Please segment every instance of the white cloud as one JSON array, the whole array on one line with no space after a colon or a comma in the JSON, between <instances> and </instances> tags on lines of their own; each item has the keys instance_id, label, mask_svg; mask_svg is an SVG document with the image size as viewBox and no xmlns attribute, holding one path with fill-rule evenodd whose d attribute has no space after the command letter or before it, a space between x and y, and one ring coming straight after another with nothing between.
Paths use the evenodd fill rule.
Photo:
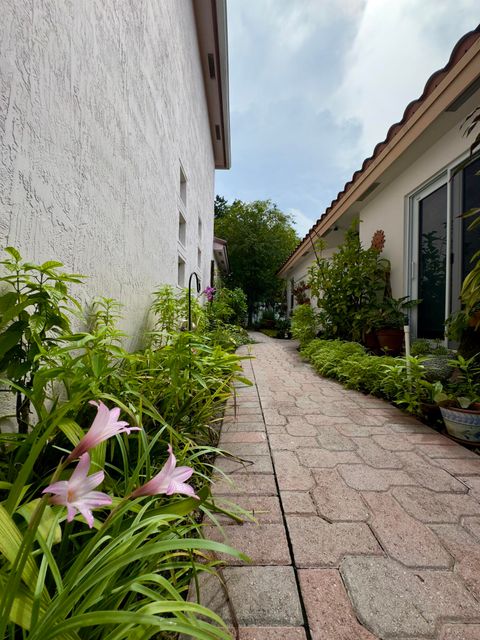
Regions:
<instances>
[{"instance_id":1,"label":"white cloud","mask_svg":"<svg viewBox=\"0 0 480 640\"><path fill-rule=\"evenodd\" d=\"M400 119L408 102L420 95L426 81L432 72L445 65L454 45L463 34L476 26L479 16L477 0L228 0L231 92L232 170L217 173L217 192L231 200L238 198L246 201L271 198L282 210L294 213L301 236L317 220L377 143L384 139L389 126Z\"/></svg>"},{"instance_id":2,"label":"white cloud","mask_svg":"<svg viewBox=\"0 0 480 640\"><path fill-rule=\"evenodd\" d=\"M289 208L288 213L294 218L294 225L297 232L301 239L304 237L316 221L305 214L299 209L295 208Z\"/></svg>"},{"instance_id":3,"label":"white cloud","mask_svg":"<svg viewBox=\"0 0 480 640\"><path fill-rule=\"evenodd\" d=\"M478 20L478 0L404 0L395 2L391 0L368 0L355 38L346 59L345 74L328 104L339 121L354 119L361 123L362 133L355 147L345 150L344 161L349 165L355 158L362 159L371 154L375 145L384 139L391 124L400 120L408 103L420 96L427 80L433 72L445 65L454 45L463 34L476 27Z\"/></svg>"}]
</instances>

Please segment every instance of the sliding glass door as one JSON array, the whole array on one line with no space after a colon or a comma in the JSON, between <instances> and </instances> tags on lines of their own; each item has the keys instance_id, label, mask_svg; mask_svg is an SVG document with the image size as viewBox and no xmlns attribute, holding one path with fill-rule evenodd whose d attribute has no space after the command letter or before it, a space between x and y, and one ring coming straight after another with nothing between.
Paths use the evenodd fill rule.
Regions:
<instances>
[{"instance_id":1,"label":"sliding glass door","mask_svg":"<svg viewBox=\"0 0 480 640\"><path fill-rule=\"evenodd\" d=\"M444 327L446 318L460 306L459 295L462 281L471 268L471 259L475 252L480 249L480 227L474 230L468 230L471 219L461 218L462 213L480 205L480 157L460 170L450 169L429 185L415 194L411 199L410 265L408 269L409 285L409 295L422 301L413 314L412 322L414 335L421 338L444 339Z\"/></svg>"}]
</instances>

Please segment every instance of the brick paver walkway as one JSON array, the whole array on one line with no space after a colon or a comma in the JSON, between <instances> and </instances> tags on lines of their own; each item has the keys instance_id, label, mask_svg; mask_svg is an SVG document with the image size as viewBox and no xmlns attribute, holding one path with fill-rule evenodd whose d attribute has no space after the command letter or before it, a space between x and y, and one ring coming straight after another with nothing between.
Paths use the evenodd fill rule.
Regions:
<instances>
[{"instance_id":1,"label":"brick paver walkway","mask_svg":"<svg viewBox=\"0 0 480 640\"><path fill-rule=\"evenodd\" d=\"M225 539L251 557L251 565L228 566L223 572L229 603L217 579L209 576L202 583L202 601L239 626L241 640L423 640L480 640L480 458L383 401L346 390L334 382L318 377L309 365L301 361L293 343L269 339L256 333L258 343L249 348L256 359L245 362L245 373L257 384L238 388L236 415L231 401L227 407L220 445L246 462L225 459L217 461L234 482L218 481L213 490L219 504L233 501L254 512L258 522L240 525L224 520L223 532L213 527L207 533L217 540Z\"/></svg>"}]
</instances>

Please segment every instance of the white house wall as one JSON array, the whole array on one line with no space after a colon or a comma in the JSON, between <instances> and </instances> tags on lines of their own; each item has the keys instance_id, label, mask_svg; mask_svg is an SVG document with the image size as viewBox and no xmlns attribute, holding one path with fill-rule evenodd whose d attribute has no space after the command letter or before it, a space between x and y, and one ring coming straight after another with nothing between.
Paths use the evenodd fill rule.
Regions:
<instances>
[{"instance_id":1,"label":"white house wall","mask_svg":"<svg viewBox=\"0 0 480 640\"><path fill-rule=\"evenodd\" d=\"M444 169L449 164L464 153L468 149L471 142L462 135L459 122L413 163L377 194L373 198L360 212L360 238L365 247L369 247L373 233L378 229L383 229L386 237L385 249L382 255L390 260L392 265L391 280L393 297L400 297L406 294L406 286L404 279L404 256L406 256L405 237L405 216L408 210L407 196Z\"/></svg>"},{"instance_id":2,"label":"white house wall","mask_svg":"<svg viewBox=\"0 0 480 640\"><path fill-rule=\"evenodd\" d=\"M310 250L308 255L303 257L295 263L292 269L288 272L287 279L287 305L288 313L292 312L291 299L291 282L293 277L295 286L299 284L302 281L308 282L308 272L310 268L315 261L315 256L313 250ZM336 248L326 248L318 254L325 258L331 258ZM306 294L311 300L312 306L316 307L316 300L307 290ZM293 307L296 307L295 301Z\"/></svg>"},{"instance_id":3,"label":"white house wall","mask_svg":"<svg viewBox=\"0 0 480 640\"><path fill-rule=\"evenodd\" d=\"M177 284L180 164L187 179L185 273L197 268L198 248L202 251L201 284L208 284L212 254L214 162L207 109L191 0L90 0L86 2L0 0L0 244L16 246L27 260L39 262L54 258L64 263L66 270L88 275L88 283L81 294L85 300L100 294L115 298L125 304L125 329L133 336L141 329L151 300L150 293L160 283ZM197 238L199 215L202 221L202 239Z\"/></svg>"}]
</instances>

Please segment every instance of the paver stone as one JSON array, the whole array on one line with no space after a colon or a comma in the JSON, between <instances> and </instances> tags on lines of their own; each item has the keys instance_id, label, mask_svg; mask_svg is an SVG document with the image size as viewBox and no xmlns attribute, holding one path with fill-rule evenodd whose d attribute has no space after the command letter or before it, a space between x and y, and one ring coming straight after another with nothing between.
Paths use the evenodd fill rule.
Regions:
<instances>
[{"instance_id":1,"label":"paver stone","mask_svg":"<svg viewBox=\"0 0 480 640\"><path fill-rule=\"evenodd\" d=\"M217 527L203 527L203 534L208 539L226 544L243 553L250 558L252 565L265 565L269 566L280 565L291 566L291 559L283 523L279 524L255 524L235 525L227 527L222 530ZM243 565L245 561L226 554L215 554L218 558L223 560L230 565Z\"/></svg>"},{"instance_id":2,"label":"paver stone","mask_svg":"<svg viewBox=\"0 0 480 640\"><path fill-rule=\"evenodd\" d=\"M436 493L427 489L419 487L397 487L393 489L393 494L406 511L413 517L422 522L427 523L457 523L462 515L480 515L480 504L468 494L446 493Z\"/></svg>"},{"instance_id":3,"label":"paver stone","mask_svg":"<svg viewBox=\"0 0 480 640\"><path fill-rule=\"evenodd\" d=\"M389 493L371 492L364 492L363 496L369 507L372 515L370 525L383 548L389 556L409 567L449 568L453 565L452 557L445 550L433 532L425 525L410 516Z\"/></svg>"},{"instance_id":4,"label":"paver stone","mask_svg":"<svg viewBox=\"0 0 480 640\"><path fill-rule=\"evenodd\" d=\"M368 509L363 501L360 493L347 486L336 470L325 470L321 471L315 471L313 475L317 486L311 492L319 514L329 521L367 521L369 514Z\"/></svg>"},{"instance_id":5,"label":"paver stone","mask_svg":"<svg viewBox=\"0 0 480 640\"><path fill-rule=\"evenodd\" d=\"M341 564L340 570L358 618L364 625L381 638L434 636L436 627L440 620L447 618L475 622L480 614L480 605L469 592L458 576L451 572L437 571L419 571L415 569L408 569L391 559L382 557L346 557Z\"/></svg>"},{"instance_id":6,"label":"paver stone","mask_svg":"<svg viewBox=\"0 0 480 640\"><path fill-rule=\"evenodd\" d=\"M277 626L282 627L295 627L303 625L303 620L294 573L292 567L275 566L255 567L246 566L244 567L228 567L222 570L229 598L240 626L261 627ZM203 573L199 575L200 583L200 597L201 604L213 610L229 624L233 622L224 589L217 577L210 574ZM193 585L190 600L196 600L195 589Z\"/></svg>"},{"instance_id":7,"label":"paver stone","mask_svg":"<svg viewBox=\"0 0 480 640\"><path fill-rule=\"evenodd\" d=\"M338 567L344 556L349 555L374 555L383 553L375 538L367 525L363 523L328 523L318 516L305 516L287 515L287 523L293 550L295 565L300 568L321 567Z\"/></svg>"},{"instance_id":8,"label":"paver stone","mask_svg":"<svg viewBox=\"0 0 480 640\"><path fill-rule=\"evenodd\" d=\"M338 571L326 569L301 569L299 572L300 588L308 618L309 626L313 640L375 640L374 636L358 622L344 587Z\"/></svg>"}]
</instances>

